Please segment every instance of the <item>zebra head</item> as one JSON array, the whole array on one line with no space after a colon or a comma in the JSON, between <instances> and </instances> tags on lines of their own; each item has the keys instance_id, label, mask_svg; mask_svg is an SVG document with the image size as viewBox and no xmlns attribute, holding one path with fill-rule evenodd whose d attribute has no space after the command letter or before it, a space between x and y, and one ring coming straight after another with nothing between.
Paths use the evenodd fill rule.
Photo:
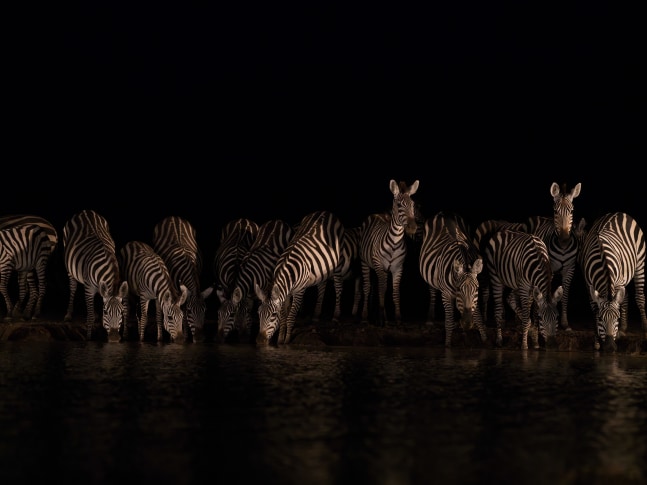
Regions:
<instances>
[{"instance_id":1,"label":"zebra head","mask_svg":"<svg viewBox=\"0 0 647 485\"><path fill-rule=\"evenodd\" d=\"M463 263L458 260L454 260L453 274L456 289L455 296L455 303L460 315L461 326L465 332L474 328L474 312L478 311L478 298L479 284L477 276L483 269L483 263L481 258L477 258L473 264L465 271Z\"/></svg>"},{"instance_id":2,"label":"zebra head","mask_svg":"<svg viewBox=\"0 0 647 485\"><path fill-rule=\"evenodd\" d=\"M561 243L566 243L570 238L573 225L573 199L580 194L581 186L579 182L568 194L564 183L562 190L555 181L551 186L551 193L554 203L554 221L555 233Z\"/></svg>"},{"instance_id":3,"label":"zebra head","mask_svg":"<svg viewBox=\"0 0 647 485\"><path fill-rule=\"evenodd\" d=\"M394 196L392 215L396 218L396 222L404 228L406 234L410 237L414 238L419 225L416 220L416 210L415 203L411 198L417 191L419 184L418 180L408 187L405 182L398 183L394 180L390 180L390 189Z\"/></svg>"},{"instance_id":4,"label":"zebra head","mask_svg":"<svg viewBox=\"0 0 647 485\"><path fill-rule=\"evenodd\" d=\"M560 313L559 312L558 305L563 295L563 287L559 286L551 295L549 291L547 298L536 285L533 289L533 297L535 304L535 315L536 321L540 335L544 338L547 347L556 345L556 337Z\"/></svg>"},{"instance_id":5,"label":"zebra head","mask_svg":"<svg viewBox=\"0 0 647 485\"><path fill-rule=\"evenodd\" d=\"M220 302L220 304L217 315L218 315L218 337L219 341L224 342L232 330L235 328L236 316L238 312L242 298L242 291L239 286L237 286L232 293L231 298L227 298L225 292L220 287L216 292Z\"/></svg>"},{"instance_id":6,"label":"zebra head","mask_svg":"<svg viewBox=\"0 0 647 485\"><path fill-rule=\"evenodd\" d=\"M597 340L595 346L596 350L599 349L600 343L603 345L603 350L614 352L617 350L616 339L618 335L619 323L621 315L621 308L625 295L625 288L621 286L615 289L615 295L609 300L601 296L597 290L596 291L591 284L590 290L592 301L597 306L596 333Z\"/></svg>"},{"instance_id":7,"label":"zebra head","mask_svg":"<svg viewBox=\"0 0 647 485\"><path fill-rule=\"evenodd\" d=\"M108 335L108 341L116 341L120 340L119 330L123 325L125 321L125 300L128 294L128 285L127 281L123 281L119 287L116 296L112 290L112 286L102 280L99 285L99 292L103 301L103 309L102 324Z\"/></svg>"},{"instance_id":8,"label":"zebra head","mask_svg":"<svg viewBox=\"0 0 647 485\"><path fill-rule=\"evenodd\" d=\"M186 324L186 328L190 329L191 334L194 342L202 341L204 338L204 328L206 309L206 304L205 299L209 297L213 291L213 287L211 286L201 292L197 293L193 291L189 292L186 299L185 314Z\"/></svg>"},{"instance_id":9,"label":"zebra head","mask_svg":"<svg viewBox=\"0 0 647 485\"><path fill-rule=\"evenodd\" d=\"M259 332L256 340L257 344L269 344L279 328L281 323L282 311L285 302L285 298L281 297L274 286L270 296L268 297L259 285L255 282L255 291L260 303L258 310L259 320Z\"/></svg>"},{"instance_id":10,"label":"zebra head","mask_svg":"<svg viewBox=\"0 0 647 485\"><path fill-rule=\"evenodd\" d=\"M174 295L170 289L165 290L158 299L159 307L158 311L161 311L163 316L163 323L165 330L171 335L171 341L176 341L184 335L183 328L183 323L184 315L181 307L185 302L187 298L188 290L185 285L180 285L180 295Z\"/></svg>"}]
</instances>

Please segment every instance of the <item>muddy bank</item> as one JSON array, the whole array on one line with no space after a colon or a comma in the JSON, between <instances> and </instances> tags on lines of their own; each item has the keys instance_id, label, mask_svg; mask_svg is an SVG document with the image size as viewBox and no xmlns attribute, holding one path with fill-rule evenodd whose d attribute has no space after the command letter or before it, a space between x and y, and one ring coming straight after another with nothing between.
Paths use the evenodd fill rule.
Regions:
<instances>
[{"instance_id":1,"label":"muddy bank","mask_svg":"<svg viewBox=\"0 0 647 485\"><path fill-rule=\"evenodd\" d=\"M399 326L389 325L382 327L346 321L338 325L331 322L322 322L317 325L302 320L295 327L292 345L325 346L397 346L443 347L445 334L442 323L432 326L421 323L406 322ZM83 321L68 323L52 320L43 320L34 322L17 321L0 323L0 341L68 340L75 341L86 341L86 329ZM558 331L555 347L546 348L545 343L540 339L541 348L550 351L578 351L591 352L594 348L594 334L592 330L583 330L575 325L571 331ZM618 339L618 353L642 355L647 356L646 343L642 341L639 324L631 326L627 335ZM488 343L483 345L477 332L464 334L461 330L455 330L452 341L452 348L494 348L495 329L487 327ZM520 349L521 336L520 328L512 322L504 329L502 349ZM205 326L205 343L216 343L216 323L209 320ZM249 339L232 334L225 344L249 344ZM146 333L145 342L155 342L157 328L150 324ZM108 340L103 329L97 327L94 331L92 340ZM137 331L130 331L131 339L137 339Z\"/></svg>"}]
</instances>

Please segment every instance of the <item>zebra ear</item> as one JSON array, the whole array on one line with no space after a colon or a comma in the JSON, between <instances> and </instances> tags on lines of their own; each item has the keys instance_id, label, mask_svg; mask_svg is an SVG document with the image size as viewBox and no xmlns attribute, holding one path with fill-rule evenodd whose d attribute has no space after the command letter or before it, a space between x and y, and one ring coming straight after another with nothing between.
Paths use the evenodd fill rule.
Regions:
<instances>
[{"instance_id":1,"label":"zebra ear","mask_svg":"<svg viewBox=\"0 0 647 485\"><path fill-rule=\"evenodd\" d=\"M241 301L242 297L242 291L239 286L236 286L232 294L232 302L236 305Z\"/></svg>"},{"instance_id":2,"label":"zebra ear","mask_svg":"<svg viewBox=\"0 0 647 485\"><path fill-rule=\"evenodd\" d=\"M257 284L259 283L255 283L254 287L255 289L255 293L258 299L263 303L265 302L267 298L261 287Z\"/></svg>"},{"instance_id":3,"label":"zebra ear","mask_svg":"<svg viewBox=\"0 0 647 485\"><path fill-rule=\"evenodd\" d=\"M122 298L122 300L127 297L128 291L128 285L127 281L123 281L120 286L118 295L121 300Z\"/></svg>"},{"instance_id":4,"label":"zebra ear","mask_svg":"<svg viewBox=\"0 0 647 485\"><path fill-rule=\"evenodd\" d=\"M619 305L621 304L624 298L625 294L625 287L618 287L614 299L615 302Z\"/></svg>"},{"instance_id":5,"label":"zebra ear","mask_svg":"<svg viewBox=\"0 0 647 485\"><path fill-rule=\"evenodd\" d=\"M101 281L99 285L99 292L101 296L104 300L110 298L111 295L109 293L108 287L105 281Z\"/></svg>"},{"instance_id":6,"label":"zebra ear","mask_svg":"<svg viewBox=\"0 0 647 485\"><path fill-rule=\"evenodd\" d=\"M483 263L482 258L478 257L474 262L471 270L472 274L477 275L482 271L483 267Z\"/></svg>"},{"instance_id":7,"label":"zebra ear","mask_svg":"<svg viewBox=\"0 0 647 485\"><path fill-rule=\"evenodd\" d=\"M453 270L457 277L460 277L463 273L464 271L462 262L457 259L455 259L453 265Z\"/></svg>"},{"instance_id":8,"label":"zebra ear","mask_svg":"<svg viewBox=\"0 0 647 485\"><path fill-rule=\"evenodd\" d=\"M556 303L560 301L561 301L563 294L563 286L560 285L555 291L553 295L553 298L555 302Z\"/></svg>"},{"instance_id":9,"label":"zebra ear","mask_svg":"<svg viewBox=\"0 0 647 485\"><path fill-rule=\"evenodd\" d=\"M413 184L410 186L409 191L408 190L409 195L413 195L417 192L419 185L419 180L415 180Z\"/></svg>"},{"instance_id":10,"label":"zebra ear","mask_svg":"<svg viewBox=\"0 0 647 485\"><path fill-rule=\"evenodd\" d=\"M212 287L214 286L209 286L201 292L201 297L204 299L208 298L212 293L214 288Z\"/></svg>"},{"instance_id":11,"label":"zebra ear","mask_svg":"<svg viewBox=\"0 0 647 485\"><path fill-rule=\"evenodd\" d=\"M570 193L570 197L571 201L579 195L581 190L581 183L577 183L571 191Z\"/></svg>"},{"instance_id":12,"label":"zebra ear","mask_svg":"<svg viewBox=\"0 0 647 485\"><path fill-rule=\"evenodd\" d=\"M599 307L599 305L600 300L599 293L593 286L594 285L589 285L589 288L590 296L593 302L597 304Z\"/></svg>"},{"instance_id":13,"label":"zebra ear","mask_svg":"<svg viewBox=\"0 0 647 485\"><path fill-rule=\"evenodd\" d=\"M544 296L540 289L537 286L533 286L533 292L534 300L539 304L544 301Z\"/></svg>"},{"instance_id":14,"label":"zebra ear","mask_svg":"<svg viewBox=\"0 0 647 485\"><path fill-rule=\"evenodd\" d=\"M220 303L224 303L225 299L226 301L225 295L223 290L219 287L216 291L216 293L219 299Z\"/></svg>"},{"instance_id":15,"label":"zebra ear","mask_svg":"<svg viewBox=\"0 0 647 485\"><path fill-rule=\"evenodd\" d=\"M560 197L560 189L559 185L555 182L553 182L551 186L550 191L551 195L556 202L559 197Z\"/></svg>"},{"instance_id":16,"label":"zebra ear","mask_svg":"<svg viewBox=\"0 0 647 485\"><path fill-rule=\"evenodd\" d=\"M394 179L391 179L390 182L390 189L393 194L396 195L400 193L399 187L397 183Z\"/></svg>"},{"instance_id":17,"label":"zebra ear","mask_svg":"<svg viewBox=\"0 0 647 485\"><path fill-rule=\"evenodd\" d=\"M184 304L187 298L188 294L188 288L184 285L180 285L180 289L181 293L180 298L178 302L178 306L179 304L180 306Z\"/></svg>"}]
</instances>

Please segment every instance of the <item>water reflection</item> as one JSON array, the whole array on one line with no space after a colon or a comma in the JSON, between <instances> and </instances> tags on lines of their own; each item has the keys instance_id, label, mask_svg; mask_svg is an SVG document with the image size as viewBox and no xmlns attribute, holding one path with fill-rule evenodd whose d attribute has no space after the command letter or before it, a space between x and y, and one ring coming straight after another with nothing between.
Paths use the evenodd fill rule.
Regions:
<instances>
[{"instance_id":1,"label":"water reflection","mask_svg":"<svg viewBox=\"0 0 647 485\"><path fill-rule=\"evenodd\" d=\"M408 348L256 348L244 345L173 345L84 342L16 342L0 344L0 462L11 483L55 478L72 483L111 483L126 480L144 480L159 483L210 483L230 477L226 483L251 482L308 484L364 483L385 484L514 482L531 483L644 483L647 479L647 359L639 356L559 352Z\"/></svg>"}]
</instances>

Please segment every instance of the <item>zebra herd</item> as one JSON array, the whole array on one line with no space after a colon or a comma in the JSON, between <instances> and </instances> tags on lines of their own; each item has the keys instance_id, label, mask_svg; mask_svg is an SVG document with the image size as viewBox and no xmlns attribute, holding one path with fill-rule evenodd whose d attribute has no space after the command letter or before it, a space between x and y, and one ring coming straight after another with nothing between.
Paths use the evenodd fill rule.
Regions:
<instances>
[{"instance_id":1,"label":"zebra herd","mask_svg":"<svg viewBox=\"0 0 647 485\"><path fill-rule=\"evenodd\" d=\"M203 340L207 300L214 291L217 296L217 339L225 342L233 332L258 344L290 344L307 289L316 288L317 296L312 322L320 320L327 284L332 283L334 290L333 323L340 323L342 290L347 279L355 281L352 316L362 324L402 325L400 286L407 254L417 257L419 275L430 293L427 323L434 326L436 297L440 296L444 313L445 347L452 347L457 316L463 336L476 329L483 343L488 341L486 325L490 318L490 297L494 303L495 345L501 346L507 304L522 328L520 347L527 350L529 337L534 348L540 348L540 335L547 344L556 338L558 327L569 332L568 297L576 266L582 270L595 323L595 349L616 351L616 339L627 331L629 293L627 286L633 282L634 298L640 313L643 341L647 339L647 316L645 312L645 236L635 219L623 212L608 213L596 219L588 229L585 219L573 224L573 200L581 194L581 183L567 191L566 185L551 184L554 218L533 216L522 222L488 219L472 230L460 215L441 211L427 218L413 198L419 187L418 179L410 185L390 179L389 188L393 197L391 211L369 214L358 227L346 227L336 214L324 210L306 214L295 226L276 218L260 224L246 218L234 219L223 227L213 262L213 284L201 289L203 262L193 225L178 216L167 217L154 226L151 242L128 241L118 253L106 219L95 211L85 210L73 215L63 226L64 265L69 281L69 299L64 321L72 321L77 284L84 286L87 340L93 338L96 298L101 297L101 324L110 340L128 340L132 321L137 320L137 339L145 341L150 301L155 301L156 341ZM32 214L0 217L0 290L7 306L6 322L13 318L38 319L46 287L45 273L47 264L58 245L58 232L48 221ZM18 274L18 299L14 303L7 288L12 272ZM389 293L393 305L385 304ZM409 250L415 244L417 255Z\"/></svg>"}]
</instances>

